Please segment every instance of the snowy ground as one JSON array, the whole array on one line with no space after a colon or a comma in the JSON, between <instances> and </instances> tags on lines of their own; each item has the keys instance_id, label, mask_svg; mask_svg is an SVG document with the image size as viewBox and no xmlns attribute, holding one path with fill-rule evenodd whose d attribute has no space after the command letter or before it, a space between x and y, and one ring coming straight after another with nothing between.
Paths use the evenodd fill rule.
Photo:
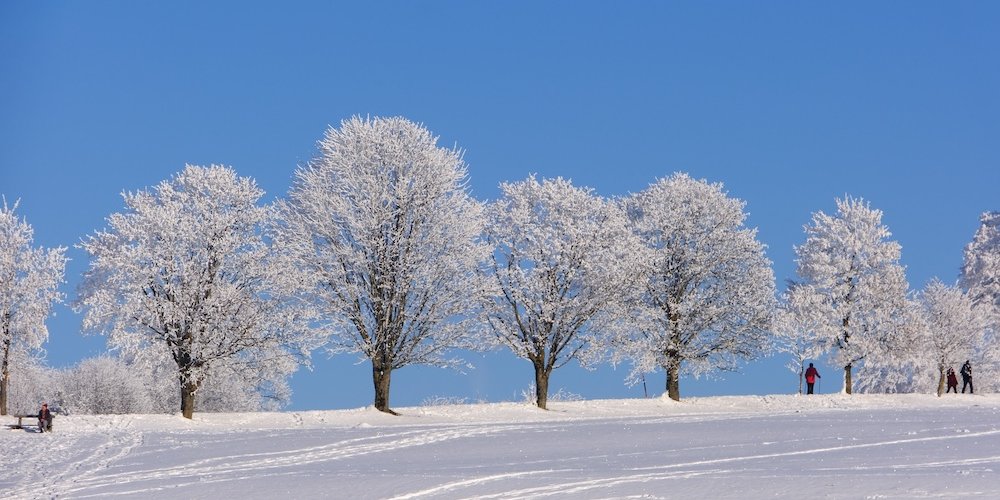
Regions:
<instances>
[{"instance_id":1,"label":"snowy ground","mask_svg":"<svg viewBox=\"0 0 1000 500\"><path fill-rule=\"evenodd\" d=\"M292 498L498 498L871 498L978 497L1000 498L1000 395L921 396L824 395L820 396L750 396L694 398L678 403L667 400L617 400L552 403L550 412L515 403L398 408L404 415L396 418L371 409L253 414L196 414L194 421L163 415L56 417L54 434L39 434L24 430L0 430L0 498ZM0 417L0 423L12 423L11 417Z\"/></svg>"}]
</instances>

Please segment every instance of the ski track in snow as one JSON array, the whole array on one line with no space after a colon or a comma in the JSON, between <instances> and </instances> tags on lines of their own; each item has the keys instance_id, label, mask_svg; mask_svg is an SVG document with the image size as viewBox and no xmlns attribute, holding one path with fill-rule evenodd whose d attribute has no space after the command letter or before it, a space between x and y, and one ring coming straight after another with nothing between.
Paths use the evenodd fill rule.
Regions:
<instances>
[{"instance_id":1,"label":"ski track in snow","mask_svg":"<svg viewBox=\"0 0 1000 500\"><path fill-rule=\"evenodd\" d=\"M716 408L701 414L594 416L564 418L556 413L533 414L527 420L509 419L436 421L432 411L424 424L418 416L400 424L393 417L350 425L332 414L290 413L263 426L252 417L232 418L235 427L165 419L166 426L128 416L91 417L66 429L43 435L27 432L0 433L0 499L125 497L186 498L223 495L264 498L300 493L362 498L479 498L483 499L574 498L670 498L711 494L719 498L740 498L757 488L771 496L789 497L818 482L847 491L819 496L854 498L965 496L1000 496L999 409L974 406L975 419L967 422L956 411L928 408L891 410L883 407L854 409L821 408L804 413L793 411L730 412Z\"/></svg>"},{"instance_id":2,"label":"ski track in snow","mask_svg":"<svg viewBox=\"0 0 1000 500\"><path fill-rule=\"evenodd\" d=\"M1000 434L1000 430L992 429L983 432L896 440L764 454L731 457L632 469L637 474L627 474L606 478L581 481L552 482L543 486L514 490L493 494L475 494L478 499L508 499L512 500L536 498L554 495L574 495L597 489L605 489L629 483L642 483L675 478L687 478L704 475L723 475L733 471L725 469L667 471L673 469L688 469L709 465L758 460L764 460L803 455L813 456L818 453L835 452L875 447L892 446L931 441L966 439ZM461 488L481 485L489 482L521 476L555 473L559 470L547 470L497 475L458 481L402 495L391 497L395 500L425 497L433 495L454 493ZM899 465L894 465L890 468L929 468L960 464L965 465L992 463L1000 463L1000 455L974 459ZM871 469L867 465L864 470Z\"/></svg>"},{"instance_id":3,"label":"ski track in snow","mask_svg":"<svg viewBox=\"0 0 1000 500\"><path fill-rule=\"evenodd\" d=\"M110 430L82 435L74 433L65 436L59 433L58 420L55 432L36 436L47 441L33 443L29 450L30 456L18 461L22 466L30 463L30 473L21 487L9 492L9 498L58 498L75 489L74 485L98 474L114 463L129 455L132 450L141 445L143 437L141 433L126 430L130 419L126 416L107 417L112 421ZM57 455L71 458L67 461L56 461L51 459Z\"/></svg>"},{"instance_id":4,"label":"ski track in snow","mask_svg":"<svg viewBox=\"0 0 1000 500\"><path fill-rule=\"evenodd\" d=\"M271 469L295 468L315 463L348 459L361 455L389 452L457 439L465 439L515 430L524 430L528 426L465 426L441 429L418 429L356 438L320 446L250 454L218 456L174 466L129 472L96 474L107 469L110 463L123 459L142 442L142 434L133 431L114 434L90 454L70 462L67 470L54 473L43 466L44 458L32 460L35 472L31 476L46 478L37 483L34 479L21 488L10 492L10 498L52 498L66 496L81 498L107 494L87 492L115 486L153 482L174 481L181 485L199 484L207 481L234 481L248 476L259 477L262 472ZM77 443L69 441L49 452L60 453L73 449ZM135 494L162 489L156 486L128 490L124 494Z\"/></svg>"}]
</instances>

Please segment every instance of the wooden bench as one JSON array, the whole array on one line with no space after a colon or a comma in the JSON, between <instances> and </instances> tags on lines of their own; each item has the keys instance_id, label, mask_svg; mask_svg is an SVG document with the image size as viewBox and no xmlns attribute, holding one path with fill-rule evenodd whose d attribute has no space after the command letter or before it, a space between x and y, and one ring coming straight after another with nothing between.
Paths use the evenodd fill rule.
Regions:
<instances>
[{"instance_id":1,"label":"wooden bench","mask_svg":"<svg viewBox=\"0 0 1000 500\"><path fill-rule=\"evenodd\" d=\"M38 422L38 418L37 414L35 415L10 415L17 419L17 424L9 424L7 428L14 429L23 429L27 427L34 427L37 431L39 426ZM23 422L24 418L29 420L27 423Z\"/></svg>"}]
</instances>

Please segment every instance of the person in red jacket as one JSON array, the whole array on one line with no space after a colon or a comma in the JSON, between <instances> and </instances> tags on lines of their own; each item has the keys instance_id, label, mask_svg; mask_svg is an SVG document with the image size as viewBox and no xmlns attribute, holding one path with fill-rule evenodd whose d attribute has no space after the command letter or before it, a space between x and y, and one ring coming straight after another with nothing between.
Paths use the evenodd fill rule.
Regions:
<instances>
[{"instance_id":1,"label":"person in red jacket","mask_svg":"<svg viewBox=\"0 0 1000 500\"><path fill-rule=\"evenodd\" d=\"M817 370L811 362L809 366L805 372L805 376L807 384L807 394L814 394L814 384L817 378L821 378L821 377Z\"/></svg>"},{"instance_id":2,"label":"person in red jacket","mask_svg":"<svg viewBox=\"0 0 1000 500\"><path fill-rule=\"evenodd\" d=\"M946 394L953 390L957 395L958 391L957 387L958 383L956 374L953 368L949 367L947 371L947 389Z\"/></svg>"}]
</instances>

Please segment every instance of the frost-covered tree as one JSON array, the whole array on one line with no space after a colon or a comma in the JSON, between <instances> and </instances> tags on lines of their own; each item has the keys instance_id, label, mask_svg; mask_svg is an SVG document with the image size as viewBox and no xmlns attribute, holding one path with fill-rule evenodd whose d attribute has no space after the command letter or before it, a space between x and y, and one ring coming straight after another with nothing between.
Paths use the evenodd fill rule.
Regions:
<instances>
[{"instance_id":1,"label":"frost-covered tree","mask_svg":"<svg viewBox=\"0 0 1000 500\"><path fill-rule=\"evenodd\" d=\"M13 360L20 355L27 356L33 351L40 350L49 336L45 322L50 314L52 305L63 300L63 295L57 288L63 281L66 259L65 248L45 249L33 246L33 228L24 220L19 219L14 213L19 203L9 207L4 197L0 211L0 415L6 415L8 410L8 398Z\"/></svg>"},{"instance_id":2,"label":"frost-covered tree","mask_svg":"<svg viewBox=\"0 0 1000 500\"><path fill-rule=\"evenodd\" d=\"M785 366L798 375L798 393L803 394L803 383L807 360L815 359L826 351L828 339L818 333L822 331L822 316L815 314L823 309L815 301L822 299L806 286L790 283L786 292L782 295L777 311L773 327L773 339L772 349L776 352L787 354L793 359Z\"/></svg>"},{"instance_id":3,"label":"frost-covered tree","mask_svg":"<svg viewBox=\"0 0 1000 500\"><path fill-rule=\"evenodd\" d=\"M618 347L633 363L633 379L659 368L666 372L666 392L671 399L680 400L679 378L683 370L696 376L720 370L734 370L739 360L752 359L763 353L775 307L775 287L771 262L766 258L763 244L756 239L756 230L745 227L744 201L727 196L721 185L693 179L683 172L661 179L625 200L631 226L644 245L650 263L640 281L641 297L635 307L638 333Z\"/></svg>"},{"instance_id":4,"label":"frost-covered tree","mask_svg":"<svg viewBox=\"0 0 1000 500\"><path fill-rule=\"evenodd\" d=\"M176 379L176 365L164 347L157 343L136 356L122 357L106 355L87 359L75 366L58 372L56 379L57 395L49 400L54 401L64 410L71 413L106 414L143 413L175 413L180 403ZM231 373L229 366L216 364L210 368L196 394L195 405L199 412L251 412L278 409L288 401L287 387L283 384L280 391L274 391L272 383L261 387L258 377L249 377L244 373Z\"/></svg>"},{"instance_id":5,"label":"frost-covered tree","mask_svg":"<svg viewBox=\"0 0 1000 500\"><path fill-rule=\"evenodd\" d=\"M1000 320L1000 212L986 212L981 215L981 225L970 242L966 245L960 283L970 294L977 305L990 308L995 316Z\"/></svg>"},{"instance_id":6,"label":"frost-covered tree","mask_svg":"<svg viewBox=\"0 0 1000 500\"><path fill-rule=\"evenodd\" d=\"M61 373L60 407L70 414L114 414L151 413L153 406L146 384L146 374L138 371L121 360L107 355L86 359Z\"/></svg>"},{"instance_id":7,"label":"frost-covered tree","mask_svg":"<svg viewBox=\"0 0 1000 500\"><path fill-rule=\"evenodd\" d=\"M804 244L796 247L798 282L818 297L809 300L815 309L811 314L821 317L819 333L826 337L832 349L832 363L844 367L844 393L851 394L853 389L852 368L867 358L875 365L884 366L899 357L898 352L907 348L907 322L910 318L904 267L899 264L900 245L888 239L892 233L881 223L882 212L872 208L862 200L848 197L836 200L838 213L830 216L821 211L813 214L811 225L805 227L807 238Z\"/></svg>"},{"instance_id":8,"label":"frost-covered tree","mask_svg":"<svg viewBox=\"0 0 1000 500\"><path fill-rule=\"evenodd\" d=\"M989 319L984 308L975 306L972 296L955 287L949 286L934 278L919 295L918 300L922 307L926 326L920 343L921 350L935 369L937 394L940 396L945 390L946 372L949 367L956 369L966 360L974 359L983 347Z\"/></svg>"},{"instance_id":9,"label":"frost-covered tree","mask_svg":"<svg viewBox=\"0 0 1000 500\"><path fill-rule=\"evenodd\" d=\"M991 317L990 327L986 335L985 346L981 354L983 363L978 369L979 379L985 382L1000 379L1000 212L993 211L983 213L980 218L981 224L971 241L966 245L963 265L959 284L969 293L977 307L983 308ZM982 377L991 373L993 377Z\"/></svg>"},{"instance_id":10,"label":"frost-covered tree","mask_svg":"<svg viewBox=\"0 0 1000 500\"><path fill-rule=\"evenodd\" d=\"M910 393L925 390L926 372L925 352L919 340L926 328L920 305L907 294L900 309L886 321L885 328L893 333L885 349L874 349L861 363L855 379L855 390L864 393Z\"/></svg>"},{"instance_id":11,"label":"frost-covered tree","mask_svg":"<svg viewBox=\"0 0 1000 500\"><path fill-rule=\"evenodd\" d=\"M43 363L40 352L27 352L20 350L12 352L12 357L9 361L10 371L18 375L11 378L8 388L8 402L10 414L31 414L37 412L42 402L57 403L51 407L58 408L58 377L56 371L46 367Z\"/></svg>"},{"instance_id":12,"label":"frost-covered tree","mask_svg":"<svg viewBox=\"0 0 1000 500\"><path fill-rule=\"evenodd\" d=\"M192 418L197 393L211 373L220 366L245 365L254 376L281 381L296 369L315 345L308 328L309 310L290 298L293 274L280 267L262 233L272 214L272 208L258 204L263 194L252 179L238 177L233 169L221 166L190 166L153 189L123 194L126 211L109 216L107 229L87 237L79 245L91 255L90 267L81 286L77 307L85 310L84 331L106 333L110 345L128 359L157 345L159 354L173 361L182 415Z\"/></svg>"},{"instance_id":13,"label":"frost-covered tree","mask_svg":"<svg viewBox=\"0 0 1000 500\"><path fill-rule=\"evenodd\" d=\"M467 170L459 150L437 147L437 138L425 128L402 117L364 119L356 117L343 121L339 129L330 127L319 144L320 155L296 173L295 181L283 206L278 242L298 268L303 290L322 312L332 339L332 353L356 353L371 362L376 408L390 414L390 384L393 371L408 365L459 366L460 360L446 357L451 348L475 348L475 323L471 320L480 287L476 269L488 254L480 239L483 225L482 206L467 192Z\"/></svg>"},{"instance_id":14,"label":"frost-covered tree","mask_svg":"<svg viewBox=\"0 0 1000 500\"><path fill-rule=\"evenodd\" d=\"M492 261L486 270L492 284L483 304L496 342L532 363L535 375L536 405L546 409L550 376L553 370L576 358L585 366L600 354L613 321L624 317L622 301L638 282L636 250L641 248L628 229L624 212L614 203L560 178L538 181L532 176L521 182L501 184L502 197L489 206L486 236L494 251Z\"/></svg>"}]
</instances>

